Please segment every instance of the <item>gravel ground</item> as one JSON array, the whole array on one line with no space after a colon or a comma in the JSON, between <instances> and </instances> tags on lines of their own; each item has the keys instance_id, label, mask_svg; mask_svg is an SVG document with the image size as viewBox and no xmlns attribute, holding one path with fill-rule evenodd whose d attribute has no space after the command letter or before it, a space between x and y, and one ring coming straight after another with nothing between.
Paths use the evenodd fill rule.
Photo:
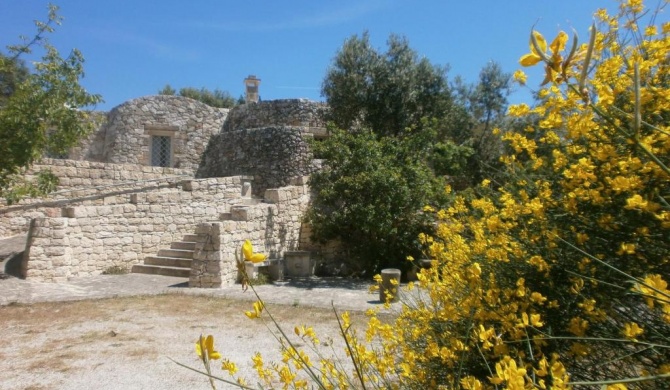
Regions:
<instances>
[{"instance_id":1,"label":"gravel ground","mask_svg":"<svg viewBox=\"0 0 670 390\"><path fill-rule=\"evenodd\" d=\"M256 351L262 352L265 361L281 361L276 329L268 330L262 321L248 319L242 312L251 309L250 302L218 297L168 293L159 295L65 302L0 305L0 388L5 390L24 389L209 389L209 383L205 377L178 366L170 358L195 368L202 368L194 350L195 342L200 334L212 334L216 338L215 346L225 357L238 364L238 375L248 378L251 385L255 376L250 359ZM319 348L326 357L336 355L344 358L344 346L338 334L339 330L332 310L294 305L268 305L269 309L297 344L307 346L293 334L294 325L312 325L322 342ZM361 312L353 312L351 317L355 327L364 329L365 317ZM214 362L213 373L228 377L220 368L220 362ZM219 382L217 389L235 388Z\"/></svg>"}]
</instances>

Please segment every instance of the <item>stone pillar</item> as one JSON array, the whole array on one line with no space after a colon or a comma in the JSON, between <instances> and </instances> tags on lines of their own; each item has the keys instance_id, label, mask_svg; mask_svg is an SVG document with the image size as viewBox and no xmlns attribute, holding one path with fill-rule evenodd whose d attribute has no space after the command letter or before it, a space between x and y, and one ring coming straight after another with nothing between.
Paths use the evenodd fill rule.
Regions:
<instances>
[{"instance_id":1,"label":"stone pillar","mask_svg":"<svg viewBox=\"0 0 670 390\"><path fill-rule=\"evenodd\" d=\"M197 226L196 233L198 236L195 247L189 280L189 287L214 288L221 287L222 283L222 261L220 248L221 244L220 241L221 223L217 222L211 223L202 223Z\"/></svg>"},{"instance_id":2,"label":"stone pillar","mask_svg":"<svg viewBox=\"0 0 670 390\"><path fill-rule=\"evenodd\" d=\"M66 281L68 277L73 275L73 267L72 250L70 246L68 234L68 218L37 218L31 221L30 231L22 266L22 272L25 276L38 281L54 281L59 282Z\"/></svg>"},{"instance_id":3,"label":"stone pillar","mask_svg":"<svg viewBox=\"0 0 670 390\"><path fill-rule=\"evenodd\" d=\"M385 304L389 299L389 302L397 302L399 299L399 294L401 271L398 269L383 269L381 272L382 279L380 287L380 301Z\"/></svg>"}]
</instances>

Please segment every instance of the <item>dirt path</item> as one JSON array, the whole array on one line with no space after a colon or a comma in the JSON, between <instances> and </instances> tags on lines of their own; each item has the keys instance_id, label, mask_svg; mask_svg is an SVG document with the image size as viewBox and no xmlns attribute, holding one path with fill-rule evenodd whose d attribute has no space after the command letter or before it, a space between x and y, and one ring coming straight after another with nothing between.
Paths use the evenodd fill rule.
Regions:
<instances>
[{"instance_id":1,"label":"dirt path","mask_svg":"<svg viewBox=\"0 0 670 390\"><path fill-rule=\"evenodd\" d=\"M194 296L179 294L54 303L18 304L0 307L0 388L5 390L24 389L210 389L206 378L176 365L169 358L201 369L193 346L200 334L214 334L217 348L224 356L237 363L240 370L237 374L251 379L255 378L250 359L256 351L262 352L265 361L281 359L277 342L261 321L248 319L242 312L250 309L251 303L209 296ZM333 355L332 349L344 357L343 346L332 310L293 306L274 305L269 307L288 333L292 335L294 326L305 324L312 325L322 341L321 349L327 357ZM362 329L365 322L365 315L352 312L352 322ZM225 375L215 363L212 372ZM232 388L221 383L219 389Z\"/></svg>"}]
</instances>

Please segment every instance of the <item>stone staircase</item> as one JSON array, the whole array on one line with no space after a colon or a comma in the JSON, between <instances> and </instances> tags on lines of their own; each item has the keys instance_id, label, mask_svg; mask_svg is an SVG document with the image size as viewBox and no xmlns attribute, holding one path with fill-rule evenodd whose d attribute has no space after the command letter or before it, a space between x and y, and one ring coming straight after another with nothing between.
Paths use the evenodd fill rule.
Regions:
<instances>
[{"instance_id":1,"label":"stone staircase","mask_svg":"<svg viewBox=\"0 0 670 390\"><path fill-rule=\"evenodd\" d=\"M173 242L168 249L159 249L157 256L147 256L144 260L144 264L138 264L133 266L131 272L134 273L153 274L157 275L181 277L188 278L190 275L192 261L195 247L195 243L197 236L193 234L187 234L179 241Z\"/></svg>"},{"instance_id":2,"label":"stone staircase","mask_svg":"<svg viewBox=\"0 0 670 390\"><path fill-rule=\"evenodd\" d=\"M153 256L146 256L142 264L133 265L131 269L132 273L150 274L157 275L189 278L191 270L197 235L193 234L185 234L181 241L172 242L169 249L159 249L157 255ZM260 204L264 200L250 197L251 192L250 187L243 189L247 195L236 200L228 207L228 211L218 214L218 221L246 218L246 210L250 207ZM155 203L170 203L174 191L151 194L138 194L131 196L131 202L136 203L145 202L148 200ZM239 214L242 209L242 216L236 214Z\"/></svg>"}]
</instances>

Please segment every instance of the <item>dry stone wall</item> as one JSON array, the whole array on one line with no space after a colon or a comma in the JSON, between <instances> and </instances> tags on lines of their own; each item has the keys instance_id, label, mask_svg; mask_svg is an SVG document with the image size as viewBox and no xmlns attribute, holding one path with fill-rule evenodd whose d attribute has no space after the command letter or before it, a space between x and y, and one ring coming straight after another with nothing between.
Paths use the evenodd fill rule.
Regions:
<instances>
[{"instance_id":1,"label":"dry stone wall","mask_svg":"<svg viewBox=\"0 0 670 390\"><path fill-rule=\"evenodd\" d=\"M37 218L32 221L28 242L29 248L24 257L26 273L28 278L45 281L58 281L77 276L96 275L113 266L128 268L142 261L146 255L155 255L160 247L168 247L171 242L181 239L185 234L192 234L197 224L218 219L219 215L228 213L233 205L241 200L247 178L239 177L217 178L185 181L180 188L169 188L146 193L130 194L128 203L97 206L79 206L62 208L62 217L51 218L47 217Z\"/></svg>"},{"instance_id":2,"label":"dry stone wall","mask_svg":"<svg viewBox=\"0 0 670 390\"><path fill-rule=\"evenodd\" d=\"M303 127L305 132L311 132L312 128L316 133L325 128L325 119L328 108L325 103L316 102L305 99L284 99L280 100L263 101L258 103L238 105L231 110L223 127L222 132L234 131L242 129L248 129L275 126Z\"/></svg>"},{"instance_id":3,"label":"dry stone wall","mask_svg":"<svg viewBox=\"0 0 670 390\"><path fill-rule=\"evenodd\" d=\"M300 249L302 217L309 202L309 193L305 177L319 167L311 154L308 139L325 136L326 105L305 100L283 100L241 105L231 110L213 108L191 99L172 96L151 96L128 101L107 114L101 128L71 152L72 160L45 160L33 167L33 173L47 166L61 179L58 191L46 199L24 201L14 206L0 208L0 237L29 232L28 246L23 263L25 275L35 280L56 281L77 276L95 275L113 266L128 268L197 229L207 238L198 243L191 279L192 286L213 287L234 282L238 278L234 256L245 239L251 239L258 250L278 259L286 252ZM151 139L155 135L172 137L171 168L150 167ZM242 194L249 195L244 184L252 181L254 194L265 198L265 203L253 204L241 199ZM198 179L192 179L196 169Z\"/></svg>"},{"instance_id":4,"label":"dry stone wall","mask_svg":"<svg viewBox=\"0 0 670 390\"><path fill-rule=\"evenodd\" d=\"M114 163L125 163L145 165L151 165L151 148L150 143L152 134L172 137L172 148L171 167L193 169L197 168L202 154L212 134L219 132L228 113L228 109L211 107L193 99L176 96L157 95L134 99L114 108L109 114L107 122L100 130L104 135L103 156L95 156L92 148L90 159Z\"/></svg>"},{"instance_id":5,"label":"dry stone wall","mask_svg":"<svg viewBox=\"0 0 670 390\"><path fill-rule=\"evenodd\" d=\"M55 194L50 195L67 197L66 190L88 191L94 187L113 186L129 182L147 181L172 176L194 177L194 169L183 169L146 166L139 166L135 164L115 164L85 161L78 161L66 159L51 159L47 158L32 166L28 173L28 178L43 169L50 169L60 180Z\"/></svg>"},{"instance_id":6,"label":"dry stone wall","mask_svg":"<svg viewBox=\"0 0 670 390\"><path fill-rule=\"evenodd\" d=\"M123 203L128 201L128 194L178 186L183 180L193 177L193 171L185 169L164 168L126 164L111 164L83 161L52 159L44 159L32 167L27 176L29 178L35 173L45 168L50 169L60 180L56 191L45 198L35 199L24 199L17 204L0 208L0 237L7 237L28 232L31 219L42 217L61 217L61 207L69 205L95 205Z\"/></svg>"},{"instance_id":7,"label":"dry stone wall","mask_svg":"<svg viewBox=\"0 0 670 390\"><path fill-rule=\"evenodd\" d=\"M289 185L293 178L307 175L315 170L311 150L306 139L310 137L305 135L301 128L289 127L267 127L261 128L222 132L212 137L203 158L195 177L218 177L243 174L253 176L254 180L254 195L263 196L265 190L269 188L276 188Z\"/></svg>"},{"instance_id":8,"label":"dry stone wall","mask_svg":"<svg viewBox=\"0 0 670 390\"><path fill-rule=\"evenodd\" d=\"M300 242L301 221L310 199L309 188L305 185L306 179L298 178L294 185L275 189L268 189L265 194L264 202L254 205L238 205L231 208L229 220L198 224L196 231L199 237L196 247L189 283L190 287L204 287L211 288L234 283L238 280L237 262L243 242L248 239L252 242L255 252L265 253L270 259L282 259L285 252L297 250Z\"/></svg>"}]
</instances>

